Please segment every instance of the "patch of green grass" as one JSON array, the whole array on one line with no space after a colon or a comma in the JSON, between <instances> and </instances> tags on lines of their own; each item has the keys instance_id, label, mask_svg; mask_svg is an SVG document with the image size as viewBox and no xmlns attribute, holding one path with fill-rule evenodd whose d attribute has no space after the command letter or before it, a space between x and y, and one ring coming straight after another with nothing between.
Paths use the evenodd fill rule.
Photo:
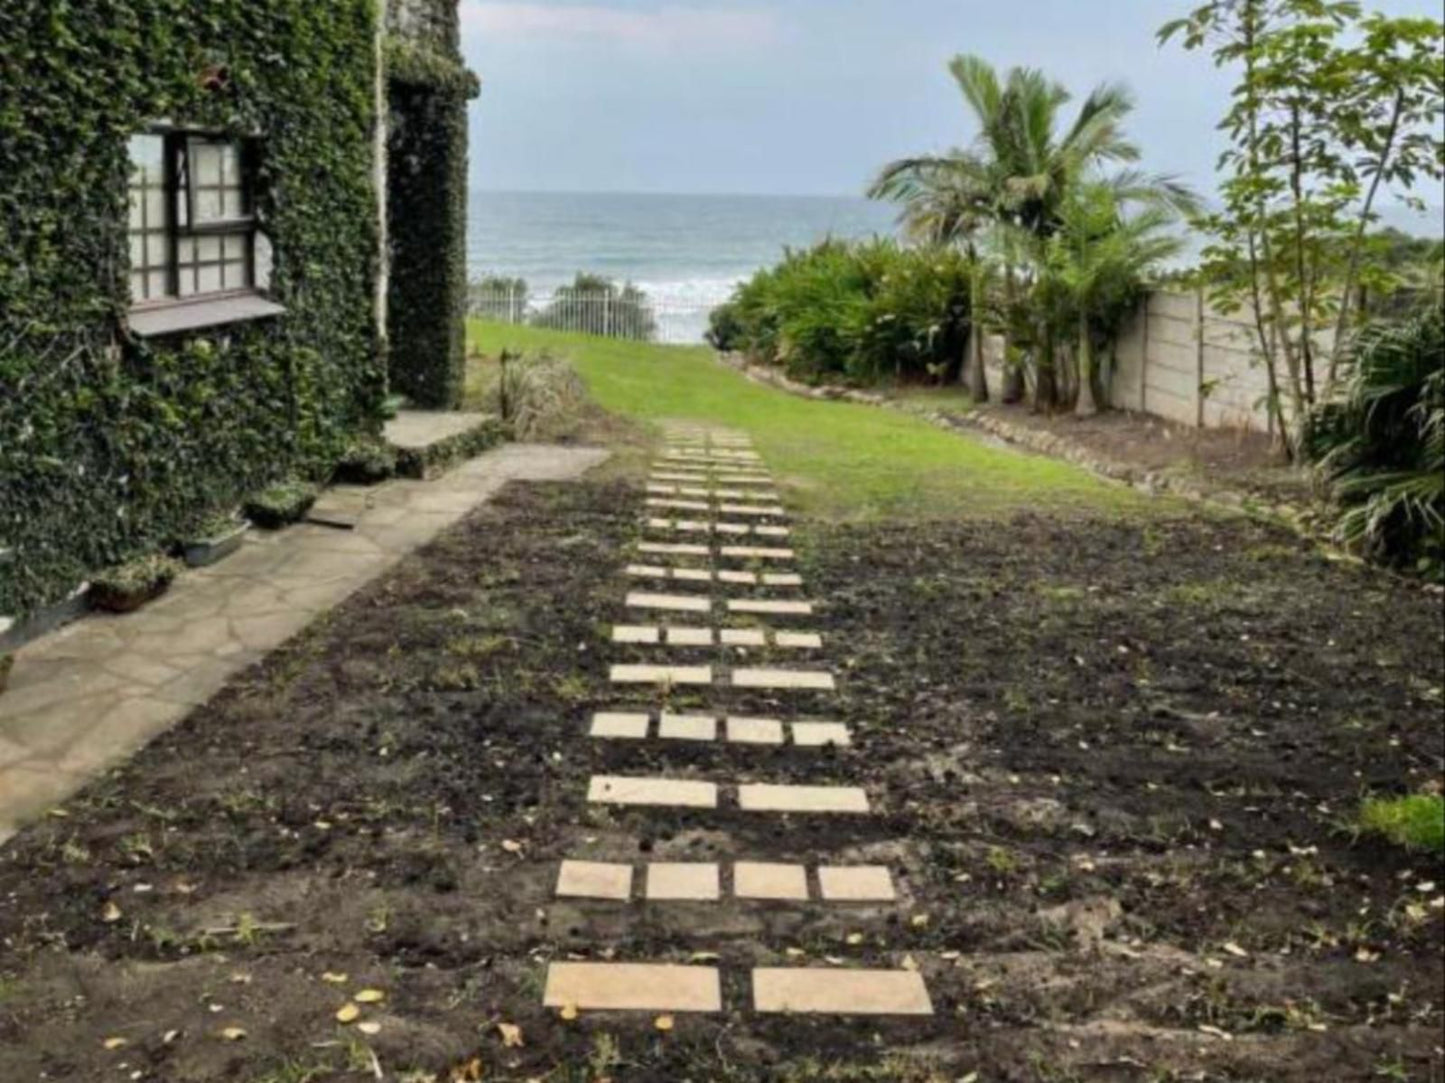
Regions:
<instances>
[{"instance_id":1,"label":"patch of green grass","mask_svg":"<svg viewBox=\"0 0 1445 1083\"><path fill-rule=\"evenodd\" d=\"M1381 835L1400 846L1416 850L1445 851L1445 798L1437 794L1415 794L1396 798L1369 798L1363 802L1360 813L1360 822L1364 830Z\"/></svg>"},{"instance_id":2,"label":"patch of green grass","mask_svg":"<svg viewBox=\"0 0 1445 1083\"><path fill-rule=\"evenodd\" d=\"M941 430L901 412L857 404L806 399L753 383L715 360L708 348L652 345L473 320L469 325L469 349L494 357L504 348L527 352L547 350L568 360L587 382L591 396L605 409L646 422L672 419L701 421L746 431L781 482L794 490L790 495L808 513L836 519L909 518L918 519L1005 515L1024 510L1135 513L1162 505L1128 488L1104 483L1071 464L1000 448Z\"/></svg>"}]
</instances>

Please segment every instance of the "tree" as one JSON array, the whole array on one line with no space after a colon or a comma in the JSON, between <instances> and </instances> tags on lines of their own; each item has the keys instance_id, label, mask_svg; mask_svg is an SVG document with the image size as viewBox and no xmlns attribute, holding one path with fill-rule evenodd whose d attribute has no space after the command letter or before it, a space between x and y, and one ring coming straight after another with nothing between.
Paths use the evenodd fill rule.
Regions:
<instances>
[{"instance_id":1,"label":"tree","mask_svg":"<svg viewBox=\"0 0 1445 1083\"><path fill-rule=\"evenodd\" d=\"M1060 227L1050 240L1044 257L1051 277L1062 287L1076 323L1075 356L1077 363L1076 414L1084 417L1096 413L1094 348L1112 341L1125 314L1136 303L1144 277L1182 249L1180 238L1164 233L1176 220L1167 208L1151 205L1130 216L1113 185L1096 181L1079 186L1061 208Z\"/></svg>"},{"instance_id":2,"label":"tree","mask_svg":"<svg viewBox=\"0 0 1445 1083\"><path fill-rule=\"evenodd\" d=\"M1210 48L1217 64L1241 67L1231 106L1220 125L1231 141L1220 162L1223 210L1200 221L1215 239L1205 252L1204 273L1216 302L1227 308L1250 307L1270 389L1268 406L1287 454L1296 454L1304 423L1317 403L1330 397L1356 309L1354 298L1362 282L1380 290L1391 283L1385 267L1371 258L1368 234L1381 195L1445 173L1445 144L1438 132L1445 84L1438 54L1445 31L1438 20L1364 16L1354 0L1212 0L1160 29L1161 42L1180 36L1186 49ZM1330 363L1320 382L1315 357L1323 332L1334 331Z\"/></svg>"},{"instance_id":3,"label":"tree","mask_svg":"<svg viewBox=\"0 0 1445 1083\"><path fill-rule=\"evenodd\" d=\"M1122 124L1134 104L1128 91L1118 84L1102 84L1089 93L1071 122L1064 126L1062 113L1071 93L1036 69L1013 67L1002 79L992 66L979 57L957 56L948 66L978 129L972 145L941 154L904 158L884 166L868 195L901 203L903 224L911 237L940 245L970 242L995 225L1021 230L1042 244L1059 229L1062 206L1075 186L1104 165L1136 161L1140 152L1123 134ZM1193 198L1173 179L1130 171L1119 178L1120 189L1134 199L1179 206ZM1033 349L1036 404L1051 409L1056 399L1051 332L1045 326ZM1029 293L1017 279L1018 267L1007 257L1008 246L1000 246L1005 253L999 279L1005 307L1017 315L1016 302ZM1016 378L1003 401L1016 401L1022 391Z\"/></svg>"}]
</instances>

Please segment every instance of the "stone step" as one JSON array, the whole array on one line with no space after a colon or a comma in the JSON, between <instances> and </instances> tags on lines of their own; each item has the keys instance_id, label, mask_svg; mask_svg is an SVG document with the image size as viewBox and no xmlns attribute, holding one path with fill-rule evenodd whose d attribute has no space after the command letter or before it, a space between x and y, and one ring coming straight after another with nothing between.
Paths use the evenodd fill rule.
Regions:
<instances>
[{"instance_id":1,"label":"stone step","mask_svg":"<svg viewBox=\"0 0 1445 1083\"><path fill-rule=\"evenodd\" d=\"M594 775L589 781L587 800L593 804L682 808L719 808L719 784L707 781L650 777ZM866 814L871 810L867 794L861 787L754 783L742 783L736 787L737 807L743 811L843 814Z\"/></svg>"},{"instance_id":2,"label":"stone step","mask_svg":"<svg viewBox=\"0 0 1445 1083\"><path fill-rule=\"evenodd\" d=\"M724 868L715 862L678 863L662 862L642 863L642 877L636 877L633 864L564 859L560 864L555 890L556 896L625 902L631 900L634 883L640 885L642 898L648 901L717 901L726 896L740 900L815 901L831 903L894 903L898 897L889 868L877 865L849 866L820 865L816 869L817 891L810 886L809 869L805 864L738 861L731 865L731 891L724 891Z\"/></svg>"},{"instance_id":3,"label":"stone step","mask_svg":"<svg viewBox=\"0 0 1445 1083\"><path fill-rule=\"evenodd\" d=\"M803 578L795 573L758 573L740 570L720 570L715 572L711 569L691 567L630 564L625 569L625 574L636 578L671 579L683 581L710 582L714 581L739 585L755 585L779 587L802 587Z\"/></svg>"},{"instance_id":4,"label":"stone step","mask_svg":"<svg viewBox=\"0 0 1445 1083\"><path fill-rule=\"evenodd\" d=\"M719 1012L722 1008L720 973L716 967L668 964L554 962L549 964L543 998L544 1007L580 1010L624 1010L678 1012Z\"/></svg>"},{"instance_id":5,"label":"stone step","mask_svg":"<svg viewBox=\"0 0 1445 1083\"><path fill-rule=\"evenodd\" d=\"M850 1016L863 1015L933 1015L933 1007L921 975L911 970L854 970L843 968L811 968L757 968L752 971L753 1007L759 1013L826 1014Z\"/></svg>"},{"instance_id":6,"label":"stone step","mask_svg":"<svg viewBox=\"0 0 1445 1083\"><path fill-rule=\"evenodd\" d=\"M784 744L784 734L790 735L794 746L801 748L820 748L832 745L843 747L851 745L851 730L846 724L829 721L785 721L724 715L704 715L712 724L710 740L720 731L727 743L775 745ZM599 739L644 740L653 732L653 721L650 712L596 712L592 718L589 732L591 737ZM665 713L659 717L656 732L658 739L676 739L676 727L664 725L664 720L671 716Z\"/></svg>"},{"instance_id":7,"label":"stone step","mask_svg":"<svg viewBox=\"0 0 1445 1083\"><path fill-rule=\"evenodd\" d=\"M751 628L727 628L715 630L711 628L645 625L615 625L612 630L611 642L621 644L703 647L722 646L763 648L770 645L783 649L821 649L823 645L821 634L810 632L773 631Z\"/></svg>"}]
</instances>

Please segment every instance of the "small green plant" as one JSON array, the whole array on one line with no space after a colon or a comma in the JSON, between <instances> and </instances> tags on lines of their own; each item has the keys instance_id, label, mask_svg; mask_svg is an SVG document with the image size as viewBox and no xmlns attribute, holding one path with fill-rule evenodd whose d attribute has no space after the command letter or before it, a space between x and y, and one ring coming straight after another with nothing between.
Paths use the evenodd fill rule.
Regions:
<instances>
[{"instance_id":1,"label":"small green plant","mask_svg":"<svg viewBox=\"0 0 1445 1083\"><path fill-rule=\"evenodd\" d=\"M318 488L310 483L294 479L272 485L248 498L244 506L245 515L258 526L268 529L277 529L301 519L310 508L319 494Z\"/></svg>"},{"instance_id":2,"label":"small green plant","mask_svg":"<svg viewBox=\"0 0 1445 1083\"><path fill-rule=\"evenodd\" d=\"M395 450L379 437L366 436L354 440L347 448L337 464L334 477L338 481L356 484L375 484L395 475L397 459Z\"/></svg>"},{"instance_id":3,"label":"small green plant","mask_svg":"<svg viewBox=\"0 0 1445 1083\"><path fill-rule=\"evenodd\" d=\"M100 572L92 581L91 598L97 607L115 612L127 612L137 608L166 590L181 569L181 564L173 558L160 554L152 554Z\"/></svg>"},{"instance_id":4,"label":"small green plant","mask_svg":"<svg viewBox=\"0 0 1445 1083\"><path fill-rule=\"evenodd\" d=\"M209 542L225 537L241 525L242 521L235 513L214 513L203 519L195 528L187 533L187 543L200 543Z\"/></svg>"},{"instance_id":5,"label":"small green plant","mask_svg":"<svg viewBox=\"0 0 1445 1083\"><path fill-rule=\"evenodd\" d=\"M1364 830L1384 837L1397 845L1413 850L1445 852L1445 798L1438 794L1414 794L1395 798L1368 798L1363 802L1360 813L1360 824Z\"/></svg>"}]
</instances>

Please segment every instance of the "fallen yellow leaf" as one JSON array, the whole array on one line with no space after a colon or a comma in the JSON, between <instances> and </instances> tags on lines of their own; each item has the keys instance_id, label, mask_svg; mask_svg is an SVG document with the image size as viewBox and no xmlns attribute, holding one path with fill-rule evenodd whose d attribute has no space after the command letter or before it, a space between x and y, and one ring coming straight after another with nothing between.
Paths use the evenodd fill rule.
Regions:
<instances>
[{"instance_id":1,"label":"fallen yellow leaf","mask_svg":"<svg viewBox=\"0 0 1445 1083\"><path fill-rule=\"evenodd\" d=\"M675 1024L673 1015L668 1014L657 1016L653 1024L657 1030L665 1032L673 1030Z\"/></svg>"},{"instance_id":2,"label":"fallen yellow leaf","mask_svg":"<svg viewBox=\"0 0 1445 1083\"><path fill-rule=\"evenodd\" d=\"M360 1016L361 1010L355 1003L349 1003L338 1009L335 1015L337 1021L344 1024L355 1021Z\"/></svg>"},{"instance_id":3,"label":"fallen yellow leaf","mask_svg":"<svg viewBox=\"0 0 1445 1083\"><path fill-rule=\"evenodd\" d=\"M245 1029L237 1026L225 1027L220 1032L220 1036L224 1039L230 1041L235 1041L243 1039L248 1035Z\"/></svg>"},{"instance_id":4,"label":"fallen yellow leaf","mask_svg":"<svg viewBox=\"0 0 1445 1083\"><path fill-rule=\"evenodd\" d=\"M123 1048L128 1045L128 1039L121 1037L109 1037L104 1040L103 1047L107 1050L117 1050Z\"/></svg>"},{"instance_id":5,"label":"fallen yellow leaf","mask_svg":"<svg viewBox=\"0 0 1445 1083\"><path fill-rule=\"evenodd\" d=\"M357 1024L356 1029L362 1033L371 1036L380 1032L381 1026L380 1022L370 1021L364 1021Z\"/></svg>"},{"instance_id":6,"label":"fallen yellow leaf","mask_svg":"<svg viewBox=\"0 0 1445 1083\"><path fill-rule=\"evenodd\" d=\"M505 1047L520 1047L524 1045L523 1034L520 1026L511 1023L499 1022L497 1027Z\"/></svg>"},{"instance_id":7,"label":"fallen yellow leaf","mask_svg":"<svg viewBox=\"0 0 1445 1083\"><path fill-rule=\"evenodd\" d=\"M119 920L122 916L122 912L116 903L112 899L105 904L101 914L101 920L107 923L113 923Z\"/></svg>"},{"instance_id":8,"label":"fallen yellow leaf","mask_svg":"<svg viewBox=\"0 0 1445 1083\"><path fill-rule=\"evenodd\" d=\"M560 1010L560 1017L565 1020L575 1020L578 1016L578 1010L575 1004L567 1003Z\"/></svg>"},{"instance_id":9,"label":"fallen yellow leaf","mask_svg":"<svg viewBox=\"0 0 1445 1083\"><path fill-rule=\"evenodd\" d=\"M358 1003L378 1003L384 1000L386 995L382 990L371 988L359 990L352 998Z\"/></svg>"},{"instance_id":10,"label":"fallen yellow leaf","mask_svg":"<svg viewBox=\"0 0 1445 1083\"><path fill-rule=\"evenodd\" d=\"M344 973L328 972L323 972L320 979L327 983L336 984L345 984L348 979L348 975Z\"/></svg>"},{"instance_id":11,"label":"fallen yellow leaf","mask_svg":"<svg viewBox=\"0 0 1445 1083\"><path fill-rule=\"evenodd\" d=\"M849 934L846 938L846 943L850 945L859 945L863 943L864 937L862 933L855 932Z\"/></svg>"}]
</instances>

